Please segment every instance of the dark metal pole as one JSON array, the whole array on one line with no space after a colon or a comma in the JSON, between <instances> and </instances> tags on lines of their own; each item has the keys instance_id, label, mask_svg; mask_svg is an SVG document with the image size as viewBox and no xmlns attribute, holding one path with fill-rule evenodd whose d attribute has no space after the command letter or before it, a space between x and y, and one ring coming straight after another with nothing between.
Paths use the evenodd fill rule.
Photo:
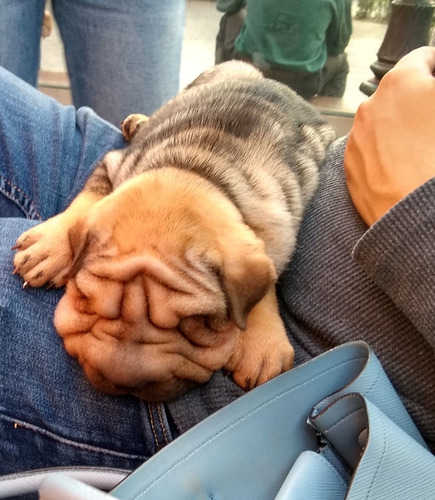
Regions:
<instances>
[{"instance_id":1,"label":"dark metal pole","mask_svg":"<svg viewBox=\"0 0 435 500\"><path fill-rule=\"evenodd\" d=\"M375 76L373 78L361 83L360 90L365 94L369 96L373 94L383 76L396 64L399 59L412 50L421 46L427 45L429 41L431 21L435 5L435 0L393 0L391 7L391 15L384 38L377 55L378 59L370 67Z\"/></svg>"}]
</instances>

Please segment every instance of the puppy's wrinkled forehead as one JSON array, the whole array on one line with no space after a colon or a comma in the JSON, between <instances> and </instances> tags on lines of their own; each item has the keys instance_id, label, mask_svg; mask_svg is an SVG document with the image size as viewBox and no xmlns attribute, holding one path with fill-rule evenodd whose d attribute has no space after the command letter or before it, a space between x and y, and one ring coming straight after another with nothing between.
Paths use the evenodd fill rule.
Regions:
<instances>
[{"instance_id":1,"label":"puppy's wrinkled forehead","mask_svg":"<svg viewBox=\"0 0 435 500\"><path fill-rule=\"evenodd\" d=\"M107 296L104 292L107 287L107 283L119 282L124 283L141 276L147 302L146 306L151 322L160 328L173 328L177 326L182 318L197 316L227 317L227 308L225 295L218 276L210 270L208 264L193 252L188 250L184 256L166 255L162 257L149 252L134 256L128 255L100 256L92 253L84 266L87 272L88 282L84 281L80 286L85 294L95 294L97 288L101 287L101 293L107 308L107 301L113 301L118 302L121 298L114 294ZM113 304L112 309L120 310L122 305ZM102 310L97 313L102 314Z\"/></svg>"}]
</instances>

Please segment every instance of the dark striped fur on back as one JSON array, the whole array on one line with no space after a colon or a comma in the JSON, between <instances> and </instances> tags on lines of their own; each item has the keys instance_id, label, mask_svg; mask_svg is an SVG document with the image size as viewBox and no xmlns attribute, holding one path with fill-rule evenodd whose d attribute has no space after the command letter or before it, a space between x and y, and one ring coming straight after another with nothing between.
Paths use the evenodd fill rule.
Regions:
<instances>
[{"instance_id":1,"label":"dark striped fur on back","mask_svg":"<svg viewBox=\"0 0 435 500\"><path fill-rule=\"evenodd\" d=\"M188 87L139 126L126 150L109 153L87 185L88 190L115 189L128 179L151 169L174 167L191 171L211 182L229 197L239 210L244 220L266 244L267 252L274 261L278 272L282 271L293 251L299 224L305 208L317 186L318 170L327 149L335 134L314 108L281 83L266 79L255 69L247 64L233 61L219 65L202 75Z\"/></svg>"}]
</instances>

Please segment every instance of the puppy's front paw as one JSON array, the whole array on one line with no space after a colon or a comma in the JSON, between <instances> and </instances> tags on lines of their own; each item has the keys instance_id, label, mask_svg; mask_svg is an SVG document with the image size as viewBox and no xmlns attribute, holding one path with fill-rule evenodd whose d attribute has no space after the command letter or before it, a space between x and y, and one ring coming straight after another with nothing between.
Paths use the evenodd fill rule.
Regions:
<instances>
[{"instance_id":1,"label":"puppy's front paw","mask_svg":"<svg viewBox=\"0 0 435 500\"><path fill-rule=\"evenodd\" d=\"M66 282L68 273L71 267L72 261L72 254L69 242L67 229L63 226L59 217L55 217L25 232L18 238L14 247L17 252L14 258L14 272L22 276L26 284L35 287L39 287L48 284L55 287L63 286Z\"/></svg>"},{"instance_id":2,"label":"puppy's front paw","mask_svg":"<svg viewBox=\"0 0 435 500\"><path fill-rule=\"evenodd\" d=\"M237 346L228 366L229 371L231 371L233 379L237 384L245 390L250 390L287 371L292 368L294 359L294 349L288 341L281 341L277 343L272 340L262 338L264 342L241 345Z\"/></svg>"},{"instance_id":3,"label":"puppy's front paw","mask_svg":"<svg viewBox=\"0 0 435 500\"><path fill-rule=\"evenodd\" d=\"M280 316L274 288L270 288L266 295L250 312L247 319L247 327L240 335L230 360L225 367L232 375L235 382L245 390L249 390L266 382L271 379L292 368L294 359L294 350L288 339L284 325Z\"/></svg>"}]
</instances>

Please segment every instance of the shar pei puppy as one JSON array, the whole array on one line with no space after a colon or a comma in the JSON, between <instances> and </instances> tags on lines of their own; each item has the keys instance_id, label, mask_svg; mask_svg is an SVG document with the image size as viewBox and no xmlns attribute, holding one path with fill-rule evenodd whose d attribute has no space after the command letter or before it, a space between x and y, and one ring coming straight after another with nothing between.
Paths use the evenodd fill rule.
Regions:
<instances>
[{"instance_id":1,"label":"shar pei puppy","mask_svg":"<svg viewBox=\"0 0 435 500\"><path fill-rule=\"evenodd\" d=\"M249 390L292 367L294 353L278 311L274 284L294 253L300 222L317 185L319 167L335 134L314 109L283 84L265 78L248 63L232 61L211 68L150 117L130 115L121 126L129 145L124 149L109 152L98 164L79 195L64 212L23 233L16 242L15 270L29 286L66 286L53 320L68 352L79 360L89 381L100 390L116 394L129 393L145 399L163 401L177 397L195 385L207 382L215 370L225 369L241 387Z\"/></svg>"}]
</instances>

